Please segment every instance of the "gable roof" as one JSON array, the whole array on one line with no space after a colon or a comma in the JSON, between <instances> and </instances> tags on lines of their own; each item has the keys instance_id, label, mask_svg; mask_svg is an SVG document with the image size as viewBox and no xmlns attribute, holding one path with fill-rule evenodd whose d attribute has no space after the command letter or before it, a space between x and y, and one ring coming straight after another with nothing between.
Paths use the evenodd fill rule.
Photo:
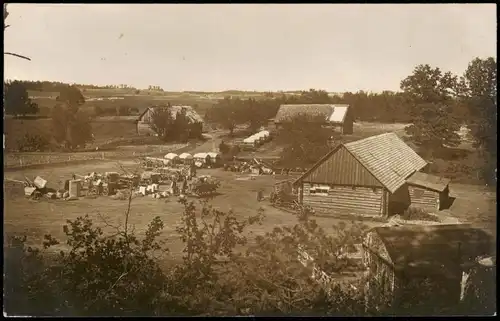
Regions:
<instances>
[{"instance_id":1,"label":"gable roof","mask_svg":"<svg viewBox=\"0 0 500 321\"><path fill-rule=\"evenodd\" d=\"M389 192L393 193L402 186L410 175L426 166L427 162L424 160L394 133L385 133L346 144L342 144L358 162L362 164ZM340 149L336 148L328 153L323 157L312 167L296 180L296 182L300 181L308 175L322 163Z\"/></svg>"},{"instance_id":2,"label":"gable roof","mask_svg":"<svg viewBox=\"0 0 500 321\"><path fill-rule=\"evenodd\" d=\"M441 177L420 172L416 172L408 178L407 181L408 184L414 185L426 188L438 192L444 191L449 184L451 179Z\"/></svg>"},{"instance_id":3,"label":"gable roof","mask_svg":"<svg viewBox=\"0 0 500 321\"><path fill-rule=\"evenodd\" d=\"M330 122L337 123L343 123L346 117L349 107L349 105L332 105L334 106L334 110L329 119Z\"/></svg>"},{"instance_id":4,"label":"gable roof","mask_svg":"<svg viewBox=\"0 0 500 321\"><path fill-rule=\"evenodd\" d=\"M426 166L427 162L423 159L401 139L395 134L394 132L377 135L343 145L392 193L405 184L407 178L415 172L420 170Z\"/></svg>"},{"instance_id":5,"label":"gable roof","mask_svg":"<svg viewBox=\"0 0 500 321\"><path fill-rule=\"evenodd\" d=\"M307 115L312 117L316 117L321 116L326 122L337 123L343 123L346 115L350 105L342 104L284 104L280 106L280 107L274 119L275 122L278 123L289 120L300 115Z\"/></svg>"},{"instance_id":6,"label":"gable roof","mask_svg":"<svg viewBox=\"0 0 500 321\"><path fill-rule=\"evenodd\" d=\"M169 107L171 112L172 117L175 119L177 113L184 109L186 110L186 115L191 122L196 123L203 123L203 119L191 106L181 105L174 105ZM138 120L141 120L146 113L150 110L160 109L163 108L168 108L164 106L152 106L147 108L139 115Z\"/></svg>"},{"instance_id":7,"label":"gable roof","mask_svg":"<svg viewBox=\"0 0 500 321\"><path fill-rule=\"evenodd\" d=\"M490 254L493 244L493 239L483 230L464 224L454 224L450 225L414 225L374 227L371 231L378 235L389 255L393 265L396 269L428 271L438 271L446 274L446 270L456 268L458 263L464 263L469 260L474 259L478 256Z\"/></svg>"}]
</instances>

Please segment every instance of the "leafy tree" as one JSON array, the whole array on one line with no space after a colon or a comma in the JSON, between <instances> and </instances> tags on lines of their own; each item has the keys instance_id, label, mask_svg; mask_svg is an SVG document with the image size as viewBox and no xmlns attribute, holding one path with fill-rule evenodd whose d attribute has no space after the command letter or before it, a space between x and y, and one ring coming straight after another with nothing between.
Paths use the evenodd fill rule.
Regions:
<instances>
[{"instance_id":1,"label":"leafy tree","mask_svg":"<svg viewBox=\"0 0 500 321\"><path fill-rule=\"evenodd\" d=\"M256 132L260 127L267 124L268 116L265 109L266 107L263 101L259 102L252 98L243 101L243 108L242 112L244 116L247 121L249 128L252 132Z\"/></svg>"},{"instance_id":2,"label":"leafy tree","mask_svg":"<svg viewBox=\"0 0 500 321\"><path fill-rule=\"evenodd\" d=\"M456 99L459 93L459 89L457 77L448 72L444 73L438 68L433 68L428 65L419 65L414 69L413 74L402 80L401 86L410 107L410 114L414 123L406 128L406 132L411 136L415 143L425 148L425 150L431 153L436 150L448 146L457 146L460 142L460 138L457 133L460 126L458 121L455 116Z\"/></svg>"},{"instance_id":3,"label":"leafy tree","mask_svg":"<svg viewBox=\"0 0 500 321\"><path fill-rule=\"evenodd\" d=\"M79 107L85 103L85 99L83 95L79 89L75 86L65 85L60 88L59 95L56 99L59 103L64 104L74 112L76 113L79 109Z\"/></svg>"},{"instance_id":4,"label":"leafy tree","mask_svg":"<svg viewBox=\"0 0 500 321\"><path fill-rule=\"evenodd\" d=\"M26 86L22 82L16 81L12 81L4 84L4 90L5 94L4 99L5 109L5 113L11 115L20 115L24 116L28 114L35 114L39 112L39 108L37 104L31 101L29 97L28 92Z\"/></svg>"},{"instance_id":5,"label":"leafy tree","mask_svg":"<svg viewBox=\"0 0 500 321\"><path fill-rule=\"evenodd\" d=\"M313 164L330 150L328 143L332 135L335 135L333 131L320 125L323 120L321 117L311 117L307 115L299 115L290 122L284 123L278 134L277 141L285 145L281 155L281 160L286 166L295 167L304 167Z\"/></svg>"},{"instance_id":6,"label":"leafy tree","mask_svg":"<svg viewBox=\"0 0 500 321\"><path fill-rule=\"evenodd\" d=\"M484 173L485 178L489 178L494 181L496 176L494 172L496 167L497 149L497 64L495 59L491 57L483 60L479 58L474 59L469 65L462 78L462 82L464 93L464 100L469 109L469 118L468 125L476 147L482 150L487 161Z\"/></svg>"},{"instance_id":7,"label":"leafy tree","mask_svg":"<svg viewBox=\"0 0 500 321\"><path fill-rule=\"evenodd\" d=\"M217 102L212 108L209 113L210 120L218 124L229 131L230 136L233 136L234 130L237 125L245 123L244 116L245 118L244 112L243 105L240 99L233 99L226 97L222 100Z\"/></svg>"},{"instance_id":8,"label":"leafy tree","mask_svg":"<svg viewBox=\"0 0 500 321\"><path fill-rule=\"evenodd\" d=\"M186 110L184 109L180 109L182 110L178 111L174 120L173 127L173 132L175 136L175 140L176 139L184 143L187 142L191 135L191 130L193 126L190 125L192 125L190 120L186 114Z\"/></svg>"},{"instance_id":9,"label":"leafy tree","mask_svg":"<svg viewBox=\"0 0 500 321\"><path fill-rule=\"evenodd\" d=\"M92 141L92 128L90 122L90 116L80 110L81 105L85 104L85 100L79 89L74 86L63 86L57 99L58 103L53 109L51 113L53 134L56 141L64 144L66 148L71 149L78 147L83 147L87 143Z\"/></svg>"},{"instance_id":10,"label":"leafy tree","mask_svg":"<svg viewBox=\"0 0 500 321\"><path fill-rule=\"evenodd\" d=\"M151 119L150 126L153 131L158 135L158 137L164 141L168 141L172 139L173 133L174 118L172 115L171 109L169 105L164 106L155 106L151 113Z\"/></svg>"}]
</instances>

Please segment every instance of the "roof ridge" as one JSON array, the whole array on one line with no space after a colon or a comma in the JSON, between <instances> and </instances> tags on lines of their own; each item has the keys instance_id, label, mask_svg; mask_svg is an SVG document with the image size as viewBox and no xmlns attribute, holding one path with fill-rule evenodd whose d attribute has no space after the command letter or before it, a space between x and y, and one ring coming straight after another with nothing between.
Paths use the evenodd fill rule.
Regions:
<instances>
[{"instance_id":1,"label":"roof ridge","mask_svg":"<svg viewBox=\"0 0 500 321\"><path fill-rule=\"evenodd\" d=\"M387 133L383 133L376 135L368 137L345 144L346 145L353 145L356 143L364 142L367 141L384 136L395 136L399 139L402 140L393 132L385 132Z\"/></svg>"}]
</instances>

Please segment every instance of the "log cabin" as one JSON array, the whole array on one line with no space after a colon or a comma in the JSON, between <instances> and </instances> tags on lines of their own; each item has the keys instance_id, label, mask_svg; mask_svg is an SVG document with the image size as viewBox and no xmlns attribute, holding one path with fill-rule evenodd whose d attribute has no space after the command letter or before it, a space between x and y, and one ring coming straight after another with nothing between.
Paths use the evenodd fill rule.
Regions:
<instances>
[{"instance_id":1,"label":"log cabin","mask_svg":"<svg viewBox=\"0 0 500 321\"><path fill-rule=\"evenodd\" d=\"M409 207L411 202L406 181L412 175L416 172L427 170L429 164L415 152L394 133L385 133L349 143L340 145L327 154L293 183L299 190L299 202L312 207L317 212L327 215L346 214L370 217L387 217L391 214L401 214Z\"/></svg>"},{"instance_id":2,"label":"log cabin","mask_svg":"<svg viewBox=\"0 0 500 321\"><path fill-rule=\"evenodd\" d=\"M441 210L447 206L449 202L449 185L450 181L449 179L420 172L417 172L410 176L407 180L408 189L409 193L411 206L421 208L432 212Z\"/></svg>"},{"instance_id":3,"label":"log cabin","mask_svg":"<svg viewBox=\"0 0 500 321\"><path fill-rule=\"evenodd\" d=\"M352 110L349 105L345 104L285 104L280 106L274 120L275 126L278 130L282 124L300 115L305 115L313 117L318 117L324 120L321 125L330 128L334 131L340 132L342 134L353 134L353 126L354 118Z\"/></svg>"},{"instance_id":4,"label":"log cabin","mask_svg":"<svg viewBox=\"0 0 500 321\"><path fill-rule=\"evenodd\" d=\"M469 262L473 261L477 256L488 255L495 249L492 237L482 230L463 224L452 225L434 225L420 226L416 225L375 227L365 235L362 246L363 250L363 263L367 271L368 277L365 286L365 302L367 308L384 308L391 307L395 309L411 307L422 313L425 306L438 307L454 306L460 302L462 277L463 271L468 269Z\"/></svg>"}]
</instances>

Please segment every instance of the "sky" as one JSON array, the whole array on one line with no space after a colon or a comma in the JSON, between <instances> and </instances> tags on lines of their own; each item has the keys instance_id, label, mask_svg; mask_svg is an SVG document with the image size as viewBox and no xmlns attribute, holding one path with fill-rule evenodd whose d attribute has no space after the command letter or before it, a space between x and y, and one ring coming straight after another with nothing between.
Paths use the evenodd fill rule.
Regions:
<instances>
[{"instance_id":1,"label":"sky","mask_svg":"<svg viewBox=\"0 0 500 321\"><path fill-rule=\"evenodd\" d=\"M428 64L460 75L474 57L496 57L496 4L373 4L90 4L9 4L7 23L11 25L5 32L4 50L28 56L32 62L6 55L4 71L6 79L46 80L85 84L127 84L141 89L155 84L167 91L189 91L257 90L262 91L322 89L332 92L398 90L401 80L410 74L417 64Z\"/></svg>"}]
</instances>

